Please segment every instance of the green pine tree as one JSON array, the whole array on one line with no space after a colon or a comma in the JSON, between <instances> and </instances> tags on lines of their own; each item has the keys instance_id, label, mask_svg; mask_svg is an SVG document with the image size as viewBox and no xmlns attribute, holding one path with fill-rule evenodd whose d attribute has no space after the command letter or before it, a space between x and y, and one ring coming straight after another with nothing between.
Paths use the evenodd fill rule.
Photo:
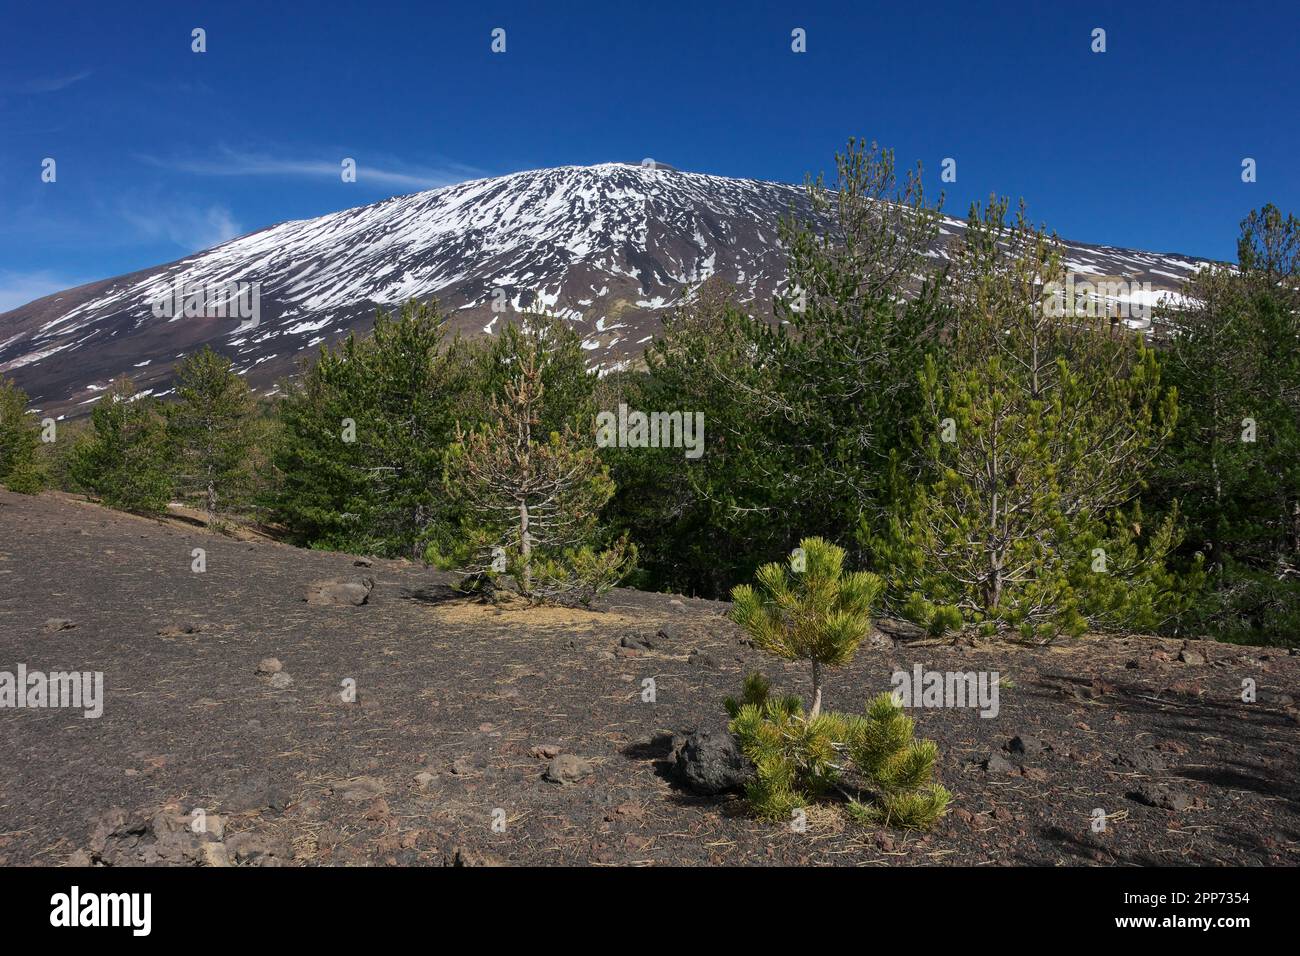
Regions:
<instances>
[{"instance_id":1,"label":"green pine tree","mask_svg":"<svg viewBox=\"0 0 1300 956\"><path fill-rule=\"evenodd\" d=\"M589 416L592 378L584 368L569 364L570 376L581 376L579 382L552 378L560 398L560 415L549 405L548 370L571 354L575 336L558 323L533 316L505 334L506 350L496 354L512 372L492 401L489 420L472 430L458 428L455 443L448 452L444 486L448 498L462 510L458 526L443 531L443 547L429 554L435 563L469 572L472 577L500 581L509 576L517 593L530 600L573 599L585 603L608 591L629 571L636 555L624 538L605 548L599 515L615 489L595 450L594 433L576 423Z\"/></svg>"},{"instance_id":2,"label":"green pine tree","mask_svg":"<svg viewBox=\"0 0 1300 956\"><path fill-rule=\"evenodd\" d=\"M258 421L253 396L241 377L233 370L231 362L207 346L186 358L177 369L176 400L167 406L168 431L176 453L174 474L178 491L184 495L197 495L202 502L210 526L215 524L219 517L244 503L252 481L253 448L257 437Z\"/></svg>"},{"instance_id":3,"label":"green pine tree","mask_svg":"<svg viewBox=\"0 0 1300 956\"><path fill-rule=\"evenodd\" d=\"M733 619L751 636L756 646L784 660L810 662L813 680L813 704L807 710L798 696L773 697L769 681L758 673L747 678L740 698L725 700L732 733L755 768L755 777L746 790L753 811L771 819L781 819L834 791L848 798L849 814L863 823L925 828L944 814L951 797L943 787L929 783L939 751L932 742L914 740L914 723L888 693L870 700L863 715L848 715L822 710L822 669L847 664L870 629L870 608L884 587L880 578L864 572L844 573L845 550L818 538L805 538L786 566L771 563L759 569L756 587L741 584L733 592Z\"/></svg>"},{"instance_id":4,"label":"green pine tree","mask_svg":"<svg viewBox=\"0 0 1300 956\"><path fill-rule=\"evenodd\" d=\"M810 665L812 685L811 718L821 713L823 669L842 666L850 661L871 629L870 609L882 592L883 582L873 573L844 571L845 550L818 537L804 538L785 566L771 562L757 570L757 587L745 584L732 589L732 619L751 635L757 647L787 661L807 661Z\"/></svg>"},{"instance_id":5,"label":"green pine tree","mask_svg":"<svg viewBox=\"0 0 1300 956\"><path fill-rule=\"evenodd\" d=\"M1300 348L1300 221L1269 205L1242 220L1237 268L1208 265L1186 284L1181 300L1158 315L1164 341L1168 377L1178 388L1182 413L1156 482L1147 496L1152 511L1168 511L1177 500L1188 525L1186 560L1204 552L1210 584L1194 625L1222 636L1257 643L1289 643L1300 626Z\"/></svg>"},{"instance_id":6,"label":"green pine tree","mask_svg":"<svg viewBox=\"0 0 1300 956\"><path fill-rule=\"evenodd\" d=\"M0 379L0 483L12 491L25 494L35 494L45 486L44 474L38 454L40 443L40 427L35 417L26 411L27 395L9 379Z\"/></svg>"},{"instance_id":7,"label":"green pine tree","mask_svg":"<svg viewBox=\"0 0 1300 956\"><path fill-rule=\"evenodd\" d=\"M173 495L170 474L171 451L163 419L152 397L139 394L129 377L122 376L112 383L91 413L91 427L82 436L74 451L70 471L76 486L97 496L110 507L146 513L162 513Z\"/></svg>"},{"instance_id":8,"label":"green pine tree","mask_svg":"<svg viewBox=\"0 0 1300 956\"><path fill-rule=\"evenodd\" d=\"M647 351L648 373L622 372L603 379L601 409L616 409L622 402L632 409L677 411L703 414L707 438L703 456L687 460L681 448L606 448L602 454L618 487L610 508L610 523L637 540L643 573L637 586L717 597L725 596L737 582L751 578L755 569L772 554L791 549L798 539L798 485L779 479L791 471L799 450L779 438L778 417L756 407L755 399L770 392L771 372L752 352L765 335L736 303L737 290L715 280L701 286L690 303L674 311L666 320L664 332Z\"/></svg>"},{"instance_id":9,"label":"green pine tree","mask_svg":"<svg viewBox=\"0 0 1300 956\"><path fill-rule=\"evenodd\" d=\"M607 455L622 491L615 501L612 521L646 546L647 584L719 596L750 576L767 555L792 548L802 534L814 534L855 547L852 531L861 520L878 521L894 495L892 466L920 403L918 375L927 354L937 348L944 317L941 277L917 279L933 272L928 254L938 238L939 211L925 200L918 170L900 176L892 152L853 139L835 159L834 182L809 181L801 213L782 224L781 243L788 253L788 283L774 303L775 321L747 314L751 307L721 283L707 283L678 310L647 354L648 380L625 383L639 407L704 412L709 434L707 453L689 464L669 453L614 452Z\"/></svg>"},{"instance_id":10,"label":"green pine tree","mask_svg":"<svg viewBox=\"0 0 1300 956\"><path fill-rule=\"evenodd\" d=\"M891 595L898 606L917 606L917 597L986 631L1017 628L1026 633L1082 632L1089 624L1153 628L1186 608L1185 588L1168 571L1165 559L1179 540L1173 515L1145 530L1132 507L1176 418L1176 393L1162 384L1158 356L1139 339L1102 318L1066 314L1043 292L1062 277L1056 241L1028 224L1022 212L1007 226L1005 202L973 211L952 286L953 344L944 362L929 357L920 378L925 410L915 419L911 491L873 544L877 558L887 568Z\"/></svg>"},{"instance_id":11,"label":"green pine tree","mask_svg":"<svg viewBox=\"0 0 1300 956\"><path fill-rule=\"evenodd\" d=\"M455 426L480 387L470 345L447 335L446 321L434 304L410 302L396 316L380 311L369 338L351 336L335 349L324 348L299 382L289 384L279 407L279 434L273 453L277 481L268 501L270 513L300 539L313 546L384 555L421 557L434 523L447 519L445 496L440 489L444 452L453 439Z\"/></svg>"}]
</instances>

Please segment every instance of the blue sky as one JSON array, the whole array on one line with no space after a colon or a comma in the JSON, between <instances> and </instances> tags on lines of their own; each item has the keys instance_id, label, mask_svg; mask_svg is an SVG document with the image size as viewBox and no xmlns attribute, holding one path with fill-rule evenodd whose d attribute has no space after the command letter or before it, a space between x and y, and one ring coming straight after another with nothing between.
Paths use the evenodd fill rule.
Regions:
<instances>
[{"instance_id":1,"label":"blue sky","mask_svg":"<svg viewBox=\"0 0 1300 956\"><path fill-rule=\"evenodd\" d=\"M874 3L408 3L83 2L8 3L0 36L0 311L69 285L165 262L254 229L460 180L544 166L651 158L690 170L793 182L827 167L850 134L895 147L901 161L924 163L927 189L947 191L946 209L957 216L990 192L1027 199L1032 216L1072 239L1232 259L1238 220L1267 201L1300 214L1300 34L1295 3L1124 2ZM337 172L343 156L358 160L358 182L344 183ZM957 182L939 183L940 164L948 156L957 160ZM191 52L192 28L207 30L207 53ZM1258 182L1240 181L1245 156L1257 160ZM506 29L506 53L491 53L491 30ZM791 52L791 30L807 31L807 53ZM1106 53L1091 52L1093 28L1106 29ZM57 182L40 181L45 157L57 162Z\"/></svg>"}]
</instances>

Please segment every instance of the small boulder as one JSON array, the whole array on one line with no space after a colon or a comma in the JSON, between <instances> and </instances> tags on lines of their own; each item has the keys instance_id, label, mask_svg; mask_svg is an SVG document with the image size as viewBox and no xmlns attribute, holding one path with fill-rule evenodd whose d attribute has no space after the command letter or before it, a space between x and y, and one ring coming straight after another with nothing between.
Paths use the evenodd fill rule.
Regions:
<instances>
[{"instance_id":1,"label":"small boulder","mask_svg":"<svg viewBox=\"0 0 1300 956\"><path fill-rule=\"evenodd\" d=\"M1047 750L1051 749L1050 745L1045 744L1041 739L1027 735L1018 735L1007 743L1006 748L1010 753L1028 756L1036 756Z\"/></svg>"},{"instance_id":2,"label":"small boulder","mask_svg":"<svg viewBox=\"0 0 1300 956\"><path fill-rule=\"evenodd\" d=\"M697 793L711 795L741 790L754 776L753 764L741 751L735 737L724 728L703 728L674 739L672 758L672 772L675 779L685 787Z\"/></svg>"},{"instance_id":3,"label":"small boulder","mask_svg":"<svg viewBox=\"0 0 1300 956\"><path fill-rule=\"evenodd\" d=\"M226 846L221 843L206 843L201 846L204 864L213 867L227 867L232 866Z\"/></svg>"},{"instance_id":4,"label":"small boulder","mask_svg":"<svg viewBox=\"0 0 1300 956\"><path fill-rule=\"evenodd\" d=\"M282 662L276 657L262 659L257 666L256 671L257 675L269 675L279 673L283 670Z\"/></svg>"},{"instance_id":5,"label":"small boulder","mask_svg":"<svg viewBox=\"0 0 1300 956\"><path fill-rule=\"evenodd\" d=\"M713 656L706 652L699 649L694 649L689 654L687 663L691 666L703 669L714 670L719 669L719 663Z\"/></svg>"},{"instance_id":6,"label":"small boulder","mask_svg":"<svg viewBox=\"0 0 1300 956\"><path fill-rule=\"evenodd\" d=\"M544 774L544 779L550 782L564 784L575 783L589 776L595 771L591 762L578 757L572 754L560 754L551 760Z\"/></svg>"},{"instance_id":7,"label":"small boulder","mask_svg":"<svg viewBox=\"0 0 1300 956\"><path fill-rule=\"evenodd\" d=\"M1000 754L996 753L992 753L987 758L982 761L981 765L984 770L991 774L1011 774L1016 773L1018 768Z\"/></svg>"},{"instance_id":8,"label":"small boulder","mask_svg":"<svg viewBox=\"0 0 1300 956\"><path fill-rule=\"evenodd\" d=\"M359 606L367 604L375 583L373 578L367 576L343 580L330 580L313 582L307 589L303 598L309 605L328 606Z\"/></svg>"},{"instance_id":9,"label":"small boulder","mask_svg":"<svg viewBox=\"0 0 1300 956\"><path fill-rule=\"evenodd\" d=\"M72 619L54 618L50 618L45 621L43 626L46 633L53 633L73 629L78 625Z\"/></svg>"},{"instance_id":10,"label":"small boulder","mask_svg":"<svg viewBox=\"0 0 1300 956\"><path fill-rule=\"evenodd\" d=\"M1163 784L1143 783L1135 790L1127 794L1128 798L1146 805L1174 812L1182 812L1196 805L1196 799L1187 794Z\"/></svg>"},{"instance_id":11,"label":"small boulder","mask_svg":"<svg viewBox=\"0 0 1300 956\"><path fill-rule=\"evenodd\" d=\"M98 816L86 855L92 865L111 866L197 866L209 861L204 848L206 844L220 841L212 832L194 832L191 826L192 818L170 806L154 810L141 809L129 812L121 808L113 808Z\"/></svg>"}]
</instances>

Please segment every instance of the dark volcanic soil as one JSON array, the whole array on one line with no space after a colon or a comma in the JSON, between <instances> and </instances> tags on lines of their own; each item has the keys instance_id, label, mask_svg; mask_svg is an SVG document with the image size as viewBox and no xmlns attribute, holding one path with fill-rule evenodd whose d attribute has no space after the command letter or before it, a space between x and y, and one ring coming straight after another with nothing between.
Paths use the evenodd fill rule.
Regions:
<instances>
[{"instance_id":1,"label":"dark volcanic soil","mask_svg":"<svg viewBox=\"0 0 1300 956\"><path fill-rule=\"evenodd\" d=\"M851 710L889 686L894 669L997 670L1004 680L996 719L957 709L914 710L919 732L940 745L939 779L956 795L951 813L929 834L861 829L833 809L810 812L806 832L749 818L737 797L704 798L679 789L665 773L670 734L721 719L721 699L759 665L783 688L807 692L806 670L769 661L743 644L720 604L617 591L604 612L495 608L452 596L439 575L400 561L355 568L353 557L236 540L115 512L55 495L29 498L0 491L0 669L103 671L106 704L99 720L68 710L0 709L0 863L127 862L155 858L190 862L164 820L203 807L213 822L204 842L225 841L207 862L329 864L434 864L502 861L521 864L1299 864L1300 860L1300 735L1293 701L1300 660L1284 651L1200 643L1180 662L1181 641L1096 637L1049 648L929 646L875 635L852 666L831 675L828 706ZM377 580L368 605L309 606L302 594L311 581L365 574ZM595 772L570 785L543 780L546 744L591 762ZM1048 749L1023 755L1003 749L1016 736L1037 738ZM270 657L278 658L292 683L256 672ZM622 637L648 637L652 650L619 648ZM195 546L207 551L207 572L190 571ZM1241 702L1244 678L1257 683L1257 703ZM339 699L346 678L356 680L357 702ZM642 680L657 684L656 703L642 702ZM1090 827L1098 807L1108 816L1103 833ZM1144 791L1175 810L1133 798Z\"/></svg>"}]
</instances>

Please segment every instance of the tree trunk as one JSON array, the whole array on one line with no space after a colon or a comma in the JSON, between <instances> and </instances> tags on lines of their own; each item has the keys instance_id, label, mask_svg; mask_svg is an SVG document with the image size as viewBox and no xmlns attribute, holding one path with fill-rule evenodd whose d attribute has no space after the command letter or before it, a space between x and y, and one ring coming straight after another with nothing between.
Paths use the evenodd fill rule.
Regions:
<instances>
[{"instance_id":1,"label":"tree trunk","mask_svg":"<svg viewBox=\"0 0 1300 956\"><path fill-rule=\"evenodd\" d=\"M810 719L818 716L821 710L822 694L822 681L821 666L818 661L812 660L813 697L812 705L808 715Z\"/></svg>"},{"instance_id":2,"label":"tree trunk","mask_svg":"<svg viewBox=\"0 0 1300 956\"><path fill-rule=\"evenodd\" d=\"M520 537L521 593L526 597L531 595L531 543L529 533L529 514L526 502L520 501L519 508L521 533Z\"/></svg>"}]
</instances>

